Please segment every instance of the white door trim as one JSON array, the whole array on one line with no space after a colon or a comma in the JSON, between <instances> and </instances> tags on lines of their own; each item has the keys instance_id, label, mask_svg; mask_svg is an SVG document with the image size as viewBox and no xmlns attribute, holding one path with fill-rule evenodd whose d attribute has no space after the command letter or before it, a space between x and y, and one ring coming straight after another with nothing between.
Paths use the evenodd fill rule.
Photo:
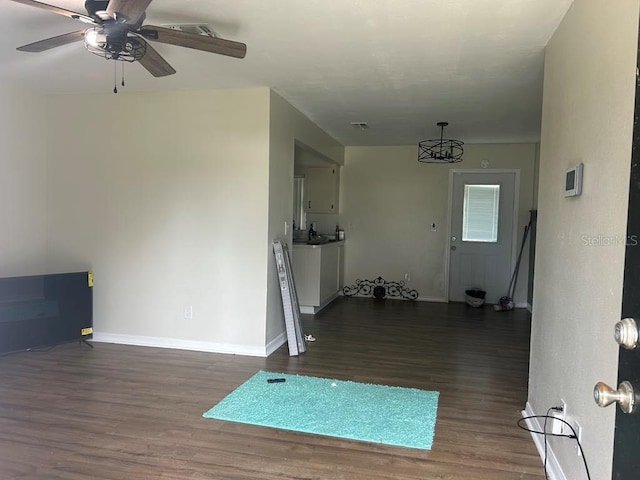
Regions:
<instances>
[{"instance_id":1,"label":"white door trim","mask_svg":"<svg viewBox=\"0 0 640 480\"><path fill-rule=\"evenodd\" d=\"M451 238L451 231L452 221L451 221L453 197L453 187L454 175L458 173L465 174L489 174L514 173L514 199L512 245L511 263L509 272L512 273L517 257L519 247L518 242L519 221L520 179L520 169L449 169L449 189L447 213L447 237L444 256L444 296L445 302L449 303L449 286L450 264Z\"/></svg>"}]
</instances>

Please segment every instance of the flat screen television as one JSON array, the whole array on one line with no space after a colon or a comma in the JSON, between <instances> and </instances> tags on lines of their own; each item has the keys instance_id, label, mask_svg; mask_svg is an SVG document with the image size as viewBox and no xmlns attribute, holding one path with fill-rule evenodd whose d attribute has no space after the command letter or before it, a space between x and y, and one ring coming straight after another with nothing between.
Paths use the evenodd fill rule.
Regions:
<instances>
[{"instance_id":1,"label":"flat screen television","mask_svg":"<svg viewBox=\"0 0 640 480\"><path fill-rule=\"evenodd\" d=\"M5 353L50 346L78 340L85 340L92 337L93 325L92 273L88 272L69 273L0 278L0 353Z\"/></svg>"}]
</instances>

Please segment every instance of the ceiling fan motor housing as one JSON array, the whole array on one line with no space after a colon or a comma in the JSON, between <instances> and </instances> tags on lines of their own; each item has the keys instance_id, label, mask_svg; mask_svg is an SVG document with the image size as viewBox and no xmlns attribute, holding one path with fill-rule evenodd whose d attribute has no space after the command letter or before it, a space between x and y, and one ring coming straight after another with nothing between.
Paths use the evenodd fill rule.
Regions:
<instances>
[{"instance_id":1,"label":"ceiling fan motor housing","mask_svg":"<svg viewBox=\"0 0 640 480\"><path fill-rule=\"evenodd\" d=\"M133 23L128 23L129 19L124 16L118 16L116 11L115 19L107 13L107 9L110 2L107 0L85 0L85 8L88 14L100 24L110 22L114 22L127 25L128 29L133 31L139 29L146 17L146 13L143 12L137 20Z\"/></svg>"},{"instance_id":2,"label":"ceiling fan motor housing","mask_svg":"<svg viewBox=\"0 0 640 480\"><path fill-rule=\"evenodd\" d=\"M104 0L85 0L85 8L87 12L90 16L98 21L103 21L108 20L109 16L105 13L109 2Z\"/></svg>"}]
</instances>

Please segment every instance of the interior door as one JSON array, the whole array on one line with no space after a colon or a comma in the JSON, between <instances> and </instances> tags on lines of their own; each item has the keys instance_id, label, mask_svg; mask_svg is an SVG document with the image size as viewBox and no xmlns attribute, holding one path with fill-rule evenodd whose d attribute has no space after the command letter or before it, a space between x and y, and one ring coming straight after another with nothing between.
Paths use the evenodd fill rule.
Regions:
<instances>
[{"instance_id":1,"label":"interior door","mask_svg":"<svg viewBox=\"0 0 640 480\"><path fill-rule=\"evenodd\" d=\"M594 399L601 408L617 402L614 439L612 479L617 480L635 480L640 478L640 394L640 336L638 330L640 322L640 238L640 74L637 70L633 144L631 163L627 229L622 306L622 320L615 325L614 337L619 345L618 388L612 388L599 381L594 390ZM638 51L638 64L640 68L640 45Z\"/></svg>"},{"instance_id":2,"label":"interior door","mask_svg":"<svg viewBox=\"0 0 640 480\"><path fill-rule=\"evenodd\" d=\"M500 297L507 295L511 272L516 182L516 172L454 172L452 186L451 229L449 243L449 301L465 302L465 291L469 289L480 289L486 292L486 303L497 303Z\"/></svg>"},{"instance_id":3,"label":"interior door","mask_svg":"<svg viewBox=\"0 0 640 480\"><path fill-rule=\"evenodd\" d=\"M623 287L622 320L616 324L614 338L620 345L618 375L618 388L610 387L600 382L596 386L594 392L595 401L602 407L617 403L615 426L613 460L613 480L635 480L640 478L640 444L638 440L640 432L640 353L638 327L640 323L640 297L638 293L640 286L640 246L636 231L640 233L640 130L637 113L640 112L637 91L636 98L636 117L634 129L634 141L631 172L631 185L629 199L627 238Z\"/></svg>"},{"instance_id":4,"label":"interior door","mask_svg":"<svg viewBox=\"0 0 640 480\"><path fill-rule=\"evenodd\" d=\"M623 290L622 315L624 319L615 326L615 339L620 345L618 375L618 387L615 391L600 383L596 387L594 394L597 403L602 407L614 402L619 403L616 414L613 460L613 480L634 480L640 478L640 384L640 347L638 347L638 331L637 327L640 323L640 245L640 183L640 75L637 75L633 145L628 213L627 236ZM638 64L640 66L640 47Z\"/></svg>"}]
</instances>

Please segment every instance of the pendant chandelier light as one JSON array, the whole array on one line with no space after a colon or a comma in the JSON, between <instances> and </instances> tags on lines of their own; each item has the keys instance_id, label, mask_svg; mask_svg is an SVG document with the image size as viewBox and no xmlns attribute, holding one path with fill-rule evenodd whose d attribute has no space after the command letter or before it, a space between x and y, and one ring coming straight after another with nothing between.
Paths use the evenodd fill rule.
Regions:
<instances>
[{"instance_id":1,"label":"pendant chandelier light","mask_svg":"<svg viewBox=\"0 0 640 480\"><path fill-rule=\"evenodd\" d=\"M424 163L457 163L462 161L463 147L464 142L457 140L444 138L444 127L448 126L448 122L438 122L437 124L441 129L441 134L439 139L424 140L419 142L418 161Z\"/></svg>"}]
</instances>

